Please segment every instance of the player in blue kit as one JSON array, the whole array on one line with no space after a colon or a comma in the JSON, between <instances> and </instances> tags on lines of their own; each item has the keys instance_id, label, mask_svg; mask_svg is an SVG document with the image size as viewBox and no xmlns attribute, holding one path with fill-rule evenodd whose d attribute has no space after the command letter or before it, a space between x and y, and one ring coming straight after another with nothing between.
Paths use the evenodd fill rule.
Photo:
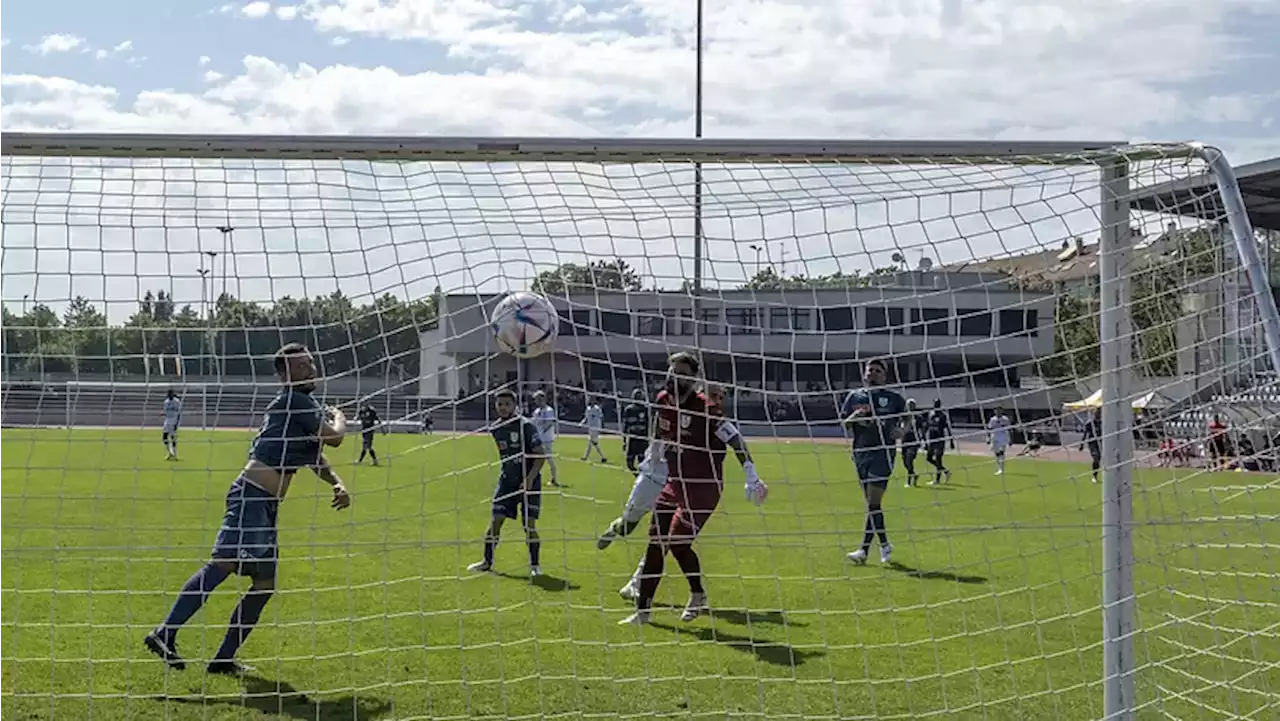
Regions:
<instances>
[{"instance_id":1,"label":"player in blue kit","mask_svg":"<svg viewBox=\"0 0 1280 721\"><path fill-rule=\"evenodd\" d=\"M224 518L212 551L212 559L186 582L164 622L145 637L145 648L179 671L186 666L177 649L177 632L199 610L215 589L231 575L238 574L251 578L251 587L233 611L225 638L207 669L210 673L239 674L246 668L235 659L236 653L255 626L274 591L278 557L277 524L279 506L298 470L307 467L333 488L332 508L340 510L351 505L347 490L322 454L322 445L336 447L342 443L347 423L339 410L323 408L312 396L317 373L310 351L300 343L287 343L274 356L274 367L283 387L266 409L262 425L254 438L247 463L227 494Z\"/></svg>"},{"instance_id":2,"label":"player in blue kit","mask_svg":"<svg viewBox=\"0 0 1280 721\"><path fill-rule=\"evenodd\" d=\"M495 410L498 420L490 429L499 451L501 463L500 475L493 498L491 523L485 535L483 560L470 565L467 569L476 572L492 571L495 551L505 519L523 518L530 563L530 577L540 576L540 539L536 529L536 522L540 514L541 470L546 460L546 453L539 432L532 421L517 413L517 398L513 390L503 388L494 393Z\"/></svg>"},{"instance_id":3,"label":"player in blue kit","mask_svg":"<svg viewBox=\"0 0 1280 721\"><path fill-rule=\"evenodd\" d=\"M894 465L894 448L902 433L901 423L906 409L906 402L900 394L883 388L887 376L885 363L877 358L867 362L864 369L864 387L850 391L842 404L841 415L845 426L852 436L852 457L867 503L865 530L862 546L846 556L849 560L858 564L865 564L873 540L879 536L881 563L888 563L892 552L892 546L888 539L881 505Z\"/></svg>"}]
</instances>

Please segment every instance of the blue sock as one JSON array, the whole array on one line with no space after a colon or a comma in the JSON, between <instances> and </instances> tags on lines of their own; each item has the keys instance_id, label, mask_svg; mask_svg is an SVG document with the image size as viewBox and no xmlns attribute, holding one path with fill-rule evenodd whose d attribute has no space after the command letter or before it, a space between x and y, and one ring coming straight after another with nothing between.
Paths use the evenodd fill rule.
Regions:
<instances>
[{"instance_id":1,"label":"blue sock","mask_svg":"<svg viewBox=\"0 0 1280 721\"><path fill-rule=\"evenodd\" d=\"M241 600L232 613L226 635L215 656L215 660L228 660L233 658L240 647L256 625L259 620L264 609L273 594L271 590L259 591L251 589Z\"/></svg>"},{"instance_id":2,"label":"blue sock","mask_svg":"<svg viewBox=\"0 0 1280 721\"><path fill-rule=\"evenodd\" d=\"M230 575L228 571L210 563L203 567L187 580L160 629L166 643L172 644L179 628L187 622L202 606L213 591Z\"/></svg>"}]
</instances>

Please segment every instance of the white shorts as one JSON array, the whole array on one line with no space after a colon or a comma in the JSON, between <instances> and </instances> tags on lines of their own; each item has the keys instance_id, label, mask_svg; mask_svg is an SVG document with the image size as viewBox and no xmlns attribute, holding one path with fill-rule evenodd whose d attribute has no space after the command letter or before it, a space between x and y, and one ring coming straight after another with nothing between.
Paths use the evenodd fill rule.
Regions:
<instances>
[{"instance_id":1,"label":"white shorts","mask_svg":"<svg viewBox=\"0 0 1280 721\"><path fill-rule=\"evenodd\" d=\"M991 447L994 455L1002 455L1006 452L1008 445L1007 443L997 442L993 442Z\"/></svg>"},{"instance_id":2,"label":"white shorts","mask_svg":"<svg viewBox=\"0 0 1280 721\"><path fill-rule=\"evenodd\" d=\"M667 479L665 474L655 475L647 473L639 473L636 478L622 516L627 523L638 523L648 513L652 511L666 484Z\"/></svg>"},{"instance_id":3,"label":"white shorts","mask_svg":"<svg viewBox=\"0 0 1280 721\"><path fill-rule=\"evenodd\" d=\"M600 430L596 429L588 429L588 435L589 441L594 443L599 441L600 435Z\"/></svg>"},{"instance_id":4,"label":"white shorts","mask_svg":"<svg viewBox=\"0 0 1280 721\"><path fill-rule=\"evenodd\" d=\"M167 435L176 435L178 428L178 422L165 421L162 426L162 432Z\"/></svg>"},{"instance_id":5,"label":"white shorts","mask_svg":"<svg viewBox=\"0 0 1280 721\"><path fill-rule=\"evenodd\" d=\"M554 451L554 439L550 440L542 440L541 445L544 451L545 455L549 456L553 455Z\"/></svg>"}]
</instances>

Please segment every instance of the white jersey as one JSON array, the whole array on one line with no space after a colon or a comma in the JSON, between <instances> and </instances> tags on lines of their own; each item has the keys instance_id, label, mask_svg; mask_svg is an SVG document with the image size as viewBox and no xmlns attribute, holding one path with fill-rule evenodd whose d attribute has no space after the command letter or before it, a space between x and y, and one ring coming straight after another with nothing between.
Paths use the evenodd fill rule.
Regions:
<instances>
[{"instance_id":1,"label":"white jersey","mask_svg":"<svg viewBox=\"0 0 1280 721\"><path fill-rule=\"evenodd\" d=\"M557 431L557 419L555 409L549 405L545 405L534 409L531 418L535 429L538 433L540 441L545 445L551 443L555 440Z\"/></svg>"},{"instance_id":2,"label":"white jersey","mask_svg":"<svg viewBox=\"0 0 1280 721\"><path fill-rule=\"evenodd\" d=\"M604 416L602 408L598 405L588 405L585 411L584 418L584 422L588 430L593 434L598 434L603 427Z\"/></svg>"},{"instance_id":3,"label":"white jersey","mask_svg":"<svg viewBox=\"0 0 1280 721\"><path fill-rule=\"evenodd\" d=\"M1010 419L1005 415L991 416L987 424L987 429L990 433L991 445L995 448L1003 449L1010 444Z\"/></svg>"},{"instance_id":4,"label":"white jersey","mask_svg":"<svg viewBox=\"0 0 1280 721\"><path fill-rule=\"evenodd\" d=\"M163 403L163 424L165 430L171 432L177 428L181 419L182 409L182 404L181 400L176 398L166 398Z\"/></svg>"}]
</instances>

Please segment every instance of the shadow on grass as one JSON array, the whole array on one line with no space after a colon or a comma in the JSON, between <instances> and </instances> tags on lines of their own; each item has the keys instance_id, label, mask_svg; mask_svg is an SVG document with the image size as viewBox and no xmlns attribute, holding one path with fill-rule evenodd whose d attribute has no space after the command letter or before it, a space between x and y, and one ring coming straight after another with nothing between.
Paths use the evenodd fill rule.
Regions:
<instances>
[{"instance_id":1,"label":"shadow on grass","mask_svg":"<svg viewBox=\"0 0 1280 721\"><path fill-rule=\"evenodd\" d=\"M926 571L914 568L892 560L885 568L916 578L927 580L940 580L965 584L980 584L987 583L989 579L983 576L973 575L960 575L946 571Z\"/></svg>"},{"instance_id":2,"label":"shadow on grass","mask_svg":"<svg viewBox=\"0 0 1280 721\"><path fill-rule=\"evenodd\" d=\"M386 717L392 710L392 704L384 699L367 696L362 697L346 696L323 700L314 700L284 681L273 681L251 674L241 678L245 692L240 696L225 695L209 697L196 695L154 697L158 701L203 706L214 704L252 709L269 716L282 716L309 721L375 721Z\"/></svg>"},{"instance_id":3,"label":"shadow on grass","mask_svg":"<svg viewBox=\"0 0 1280 721\"><path fill-rule=\"evenodd\" d=\"M682 626L673 626L651 622L650 627L693 636L704 642L712 642L745 653L749 653L762 662L777 666L788 667L796 667L804 664L807 660L825 655L821 651L811 650L800 650L783 643L767 640L759 640L749 637L720 631L712 627Z\"/></svg>"},{"instance_id":4,"label":"shadow on grass","mask_svg":"<svg viewBox=\"0 0 1280 721\"><path fill-rule=\"evenodd\" d=\"M505 579L527 582L543 590L551 592L561 592L577 590L582 587L568 579L563 579L546 574L534 577L501 572L492 572L498 576Z\"/></svg>"},{"instance_id":5,"label":"shadow on grass","mask_svg":"<svg viewBox=\"0 0 1280 721\"><path fill-rule=\"evenodd\" d=\"M773 625L799 627L807 626L807 623L789 620L781 611L773 610L755 610L713 607L706 614L713 620L723 620L736 625L749 626L769 624ZM657 608L667 608L677 610L683 610L683 606L678 606L674 604L654 602L653 606Z\"/></svg>"}]
</instances>

